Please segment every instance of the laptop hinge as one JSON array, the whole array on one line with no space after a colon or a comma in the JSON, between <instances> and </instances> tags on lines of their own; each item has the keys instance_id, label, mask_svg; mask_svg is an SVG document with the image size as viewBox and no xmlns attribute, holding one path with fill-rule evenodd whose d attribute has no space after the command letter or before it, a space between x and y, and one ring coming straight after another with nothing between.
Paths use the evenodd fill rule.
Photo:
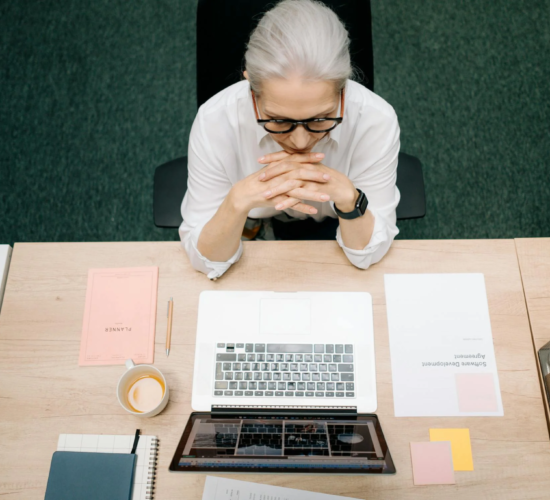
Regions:
<instances>
[{"instance_id":1,"label":"laptop hinge","mask_svg":"<svg viewBox=\"0 0 550 500\"><path fill-rule=\"evenodd\" d=\"M342 416L357 416L357 407L353 406L288 406L278 405L274 406L266 405L243 406L231 405L212 405L211 412L217 415L267 415L271 416L275 415L302 416L319 416L323 415Z\"/></svg>"}]
</instances>

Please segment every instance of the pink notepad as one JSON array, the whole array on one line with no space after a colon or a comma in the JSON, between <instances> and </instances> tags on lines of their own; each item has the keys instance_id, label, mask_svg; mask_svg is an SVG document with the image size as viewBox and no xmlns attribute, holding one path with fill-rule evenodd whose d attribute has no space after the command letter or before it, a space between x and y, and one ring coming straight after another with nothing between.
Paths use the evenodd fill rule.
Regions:
<instances>
[{"instance_id":1,"label":"pink notepad","mask_svg":"<svg viewBox=\"0 0 550 500\"><path fill-rule=\"evenodd\" d=\"M153 363L156 316L158 267L143 267L139 268L93 269L89 270L79 361L79 366L124 364L126 359L131 359L136 363Z\"/></svg>"}]
</instances>

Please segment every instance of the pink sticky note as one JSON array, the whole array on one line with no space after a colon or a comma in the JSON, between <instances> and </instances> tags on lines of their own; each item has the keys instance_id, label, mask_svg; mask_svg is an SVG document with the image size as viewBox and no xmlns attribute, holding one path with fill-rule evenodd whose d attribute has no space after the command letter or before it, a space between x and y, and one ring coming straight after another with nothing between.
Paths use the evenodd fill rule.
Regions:
<instances>
[{"instance_id":1,"label":"pink sticky note","mask_svg":"<svg viewBox=\"0 0 550 500\"><path fill-rule=\"evenodd\" d=\"M459 412L494 412L498 411L498 406L493 373L460 373L455 375L457 391Z\"/></svg>"},{"instance_id":2,"label":"pink sticky note","mask_svg":"<svg viewBox=\"0 0 550 500\"><path fill-rule=\"evenodd\" d=\"M455 484L451 447L450 441L441 441L439 442L410 442L413 471L413 480L415 485L450 484Z\"/></svg>"}]
</instances>

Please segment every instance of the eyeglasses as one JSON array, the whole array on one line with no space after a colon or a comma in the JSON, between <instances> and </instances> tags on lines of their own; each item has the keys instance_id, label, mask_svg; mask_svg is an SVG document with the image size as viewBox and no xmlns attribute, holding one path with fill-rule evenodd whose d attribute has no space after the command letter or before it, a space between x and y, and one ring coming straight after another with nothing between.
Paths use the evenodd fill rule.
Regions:
<instances>
[{"instance_id":1,"label":"eyeglasses","mask_svg":"<svg viewBox=\"0 0 550 500\"><path fill-rule=\"evenodd\" d=\"M277 134L284 134L292 132L301 123L309 132L318 133L322 133L327 132L333 129L342 122L344 114L344 89L341 90L341 117L331 118L313 118L305 120L275 119L265 120L259 119L257 108L257 104L255 99L254 92L251 90L253 102L254 102L254 110L256 115L257 123L263 126L267 132Z\"/></svg>"}]
</instances>

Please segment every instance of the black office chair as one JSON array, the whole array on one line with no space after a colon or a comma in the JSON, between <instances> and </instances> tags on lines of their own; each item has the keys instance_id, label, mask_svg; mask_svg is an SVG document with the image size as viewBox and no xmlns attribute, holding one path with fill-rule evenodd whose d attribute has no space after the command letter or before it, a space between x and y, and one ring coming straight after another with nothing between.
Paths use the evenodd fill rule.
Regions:
<instances>
[{"instance_id":1,"label":"black office chair","mask_svg":"<svg viewBox=\"0 0 550 500\"><path fill-rule=\"evenodd\" d=\"M244 69L244 55L249 37L264 12L270 9L274 2L263 0L199 0L197 11L197 91L198 107L220 91L241 80ZM374 92L374 85L370 0L323 0L326 5L333 9L346 25L351 39L350 52L353 63L363 72L364 77L361 83ZM187 157L183 156L157 167L154 176L154 222L157 227L176 228L182 223L181 205L187 186ZM399 220L425 217L425 193L421 162L413 156L400 152L398 161L397 184L401 194L401 200L397 208L397 216Z\"/></svg>"}]
</instances>

